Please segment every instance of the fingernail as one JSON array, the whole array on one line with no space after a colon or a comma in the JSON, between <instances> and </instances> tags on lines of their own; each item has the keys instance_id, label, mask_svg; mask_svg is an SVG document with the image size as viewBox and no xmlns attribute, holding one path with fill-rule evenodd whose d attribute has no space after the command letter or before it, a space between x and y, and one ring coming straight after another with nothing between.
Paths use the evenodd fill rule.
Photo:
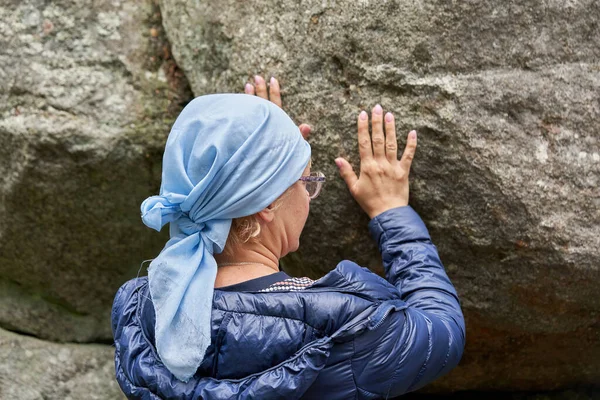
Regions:
<instances>
[{"instance_id":1,"label":"fingernail","mask_svg":"<svg viewBox=\"0 0 600 400\"><path fill-rule=\"evenodd\" d=\"M254 78L256 84L259 84L264 82L263 78L261 76L257 75Z\"/></svg>"},{"instance_id":2,"label":"fingernail","mask_svg":"<svg viewBox=\"0 0 600 400\"><path fill-rule=\"evenodd\" d=\"M366 112L366 111L363 110L359 115L359 118L362 120L366 120L368 116Z\"/></svg>"},{"instance_id":3,"label":"fingernail","mask_svg":"<svg viewBox=\"0 0 600 400\"><path fill-rule=\"evenodd\" d=\"M248 93L252 90L252 85L250 83L246 83L245 88L245 92Z\"/></svg>"},{"instance_id":4,"label":"fingernail","mask_svg":"<svg viewBox=\"0 0 600 400\"><path fill-rule=\"evenodd\" d=\"M416 139L417 135L416 131L412 131L409 133L410 139Z\"/></svg>"},{"instance_id":5,"label":"fingernail","mask_svg":"<svg viewBox=\"0 0 600 400\"><path fill-rule=\"evenodd\" d=\"M271 77L270 80L270 85L276 85L276 79L273 77Z\"/></svg>"},{"instance_id":6,"label":"fingernail","mask_svg":"<svg viewBox=\"0 0 600 400\"><path fill-rule=\"evenodd\" d=\"M340 159L336 159L335 162L336 166L339 168L341 168L342 164Z\"/></svg>"},{"instance_id":7,"label":"fingernail","mask_svg":"<svg viewBox=\"0 0 600 400\"><path fill-rule=\"evenodd\" d=\"M382 109L382 108L378 103L374 108L373 112L378 115L381 115L383 110Z\"/></svg>"},{"instance_id":8,"label":"fingernail","mask_svg":"<svg viewBox=\"0 0 600 400\"><path fill-rule=\"evenodd\" d=\"M393 121L393 116L390 112L386 113L385 117L385 121L388 122L388 123Z\"/></svg>"}]
</instances>

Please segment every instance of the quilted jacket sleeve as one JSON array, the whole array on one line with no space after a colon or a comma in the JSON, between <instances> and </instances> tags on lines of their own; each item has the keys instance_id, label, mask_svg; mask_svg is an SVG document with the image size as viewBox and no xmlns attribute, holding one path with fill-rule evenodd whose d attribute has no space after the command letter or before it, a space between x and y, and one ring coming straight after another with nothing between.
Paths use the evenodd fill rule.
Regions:
<instances>
[{"instance_id":1,"label":"quilted jacket sleeve","mask_svg":"<svg viewBox=\"0 0 600 400\"><path fill-rule=\"evenodd\" d=\"M423 221L409 205L389 210L373 218L369 224L369 229L381 252L387 280L397 288L407 308L389 315L384 323L376 331L364 336L356 345L365 350L362 355L358 354L355 360L357 364L357 385L365 390L364 394L374 394L392 397L415 390L443 375L456 366L461 358L465 343L465 325L457 294L447 275Z\"/></svg>"}]
</instances>

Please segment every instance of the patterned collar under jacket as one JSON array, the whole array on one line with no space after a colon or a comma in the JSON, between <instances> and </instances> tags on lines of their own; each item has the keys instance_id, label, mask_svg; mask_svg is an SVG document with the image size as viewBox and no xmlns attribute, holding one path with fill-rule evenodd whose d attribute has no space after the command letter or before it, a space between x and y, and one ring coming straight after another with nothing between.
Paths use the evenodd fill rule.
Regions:
<instances>
[{"instance_id":1,"label":"patterned collar under jacket","mask_svg":"<svg viewBox=\"0 0 600 400\"><path fill-rule=\"evenodd\" d=\"M302 291L232 292L215 290L212 311L211 344L196 374L187 382L178 381L161 362L155 350L154 325L154 309L149 295L147 278L136 278L123 285L116 295L112 315L117 380L129 399L368 399L391 398L418 389L454 368L461 358L465 342L465 326L457 295L443 267L425 226L414 210L407 206L389 210L370 220L369 229L381 252L386 280L350 261L341 261L335 269Z\"/></svg>"}]
</instances>

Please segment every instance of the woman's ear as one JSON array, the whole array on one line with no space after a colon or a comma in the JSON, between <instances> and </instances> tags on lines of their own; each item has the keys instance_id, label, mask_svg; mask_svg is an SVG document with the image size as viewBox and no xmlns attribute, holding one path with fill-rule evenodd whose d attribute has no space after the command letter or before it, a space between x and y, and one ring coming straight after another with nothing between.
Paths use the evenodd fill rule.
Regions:
<instances>
[{"instance_id":1,"label":"woman's ear","mask_svg":"<svg viewBox=\"0 0 600 400\"><path fill-rule=\"evenodd\" d=\"M259 219L260 220L265 223L269 223L274 219L274 215L273 204L271 204L264 209L258 212L257 215Z\"/></svg>"}]
</instances>

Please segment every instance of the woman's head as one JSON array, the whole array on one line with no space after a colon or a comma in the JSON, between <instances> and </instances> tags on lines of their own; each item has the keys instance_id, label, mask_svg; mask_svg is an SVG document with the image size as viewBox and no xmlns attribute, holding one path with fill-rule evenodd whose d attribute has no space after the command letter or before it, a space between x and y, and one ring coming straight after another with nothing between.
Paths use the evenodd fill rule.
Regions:
<instances>
[{"instance_id":1,"label":"woman's head","mask_svg":"<svg viewBox=\"0 0 600 400\"><path fill-rule=\"evenodd\" d=\"M256 213L270 205L300 177L310 160L310 146L302 137L298 128L285 112L273 103L255 96L239 94L203 95L189 103L177 119L168 138L163 159L161 196L154 196L142 204L142 212L145 224L159 228L167 222L171 222L172 236L192 231L193 226L183 231L177 226L178 211L183 212L184 227L190 225L187 220L201 227L209 228L205 222L213 221L221 223ZM204 238L217 244L217 250L224 245L226 235L219 235L221 240L216 241L215 231Z\"/></svg>"},{"instance_id":2,"label":"woman's head","mask_svg":"<svg viewBox=\"0 0 600 400\"><path fill-rule=\"evenodd\" d=\"M247 216L233 219L232 224L223 254L229 257L233 256L242 246L259 244L262 240L269 243L279 243L281 247L278 252L283 256L298 249L300 236L307 220L309 209L310 198L305 186L305 182L298 181L293 184L271 204L263 211ZM301 176L306 176L310 175L311 166L310 161Z\"/></svg>"}]
</instances>

